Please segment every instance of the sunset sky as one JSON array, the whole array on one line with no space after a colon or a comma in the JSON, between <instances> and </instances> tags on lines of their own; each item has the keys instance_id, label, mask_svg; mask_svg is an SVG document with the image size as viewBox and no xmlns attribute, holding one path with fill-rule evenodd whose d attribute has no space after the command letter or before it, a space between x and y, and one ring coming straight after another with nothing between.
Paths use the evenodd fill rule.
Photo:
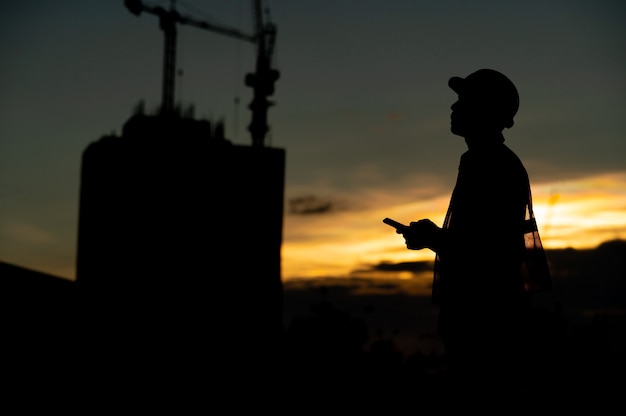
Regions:
<instances>
[{"instance_id":1,"label":"sunset sky","mask_svg":"<svg viewBox=\"0 0 626 416\"><path fill-rule=\"evenodd\" d=\"M463 76L484 67L500 70L511 78L520 91L520 109L512 129L505 131L506 143L520 156L529 172L540 233L546 248L591 248L606 240L626 237L626 3L622 1L412 1L406 0L344 1L265 1L278 28L275 67L281 71L269 116L271 130L266 145L284 148L287 156L283 256L283 279L337 276L374 276L373 266L379 263L434 259L432 251L407 251L401 237L381 221L386 216L406 223L426 216L441 226L465 143L449 131L450 107L457 97L446 85L450 76ZM73 280L75 274L80 162L83 149L104 135L118 133L140 99L149 110L160 105L163 40L155 15L133 16L122 1L34 0L27 2L3 2L0 6L0 251L0 260ZM250 89L243 84L244 75L254 69L254 45L191 26L179 25L176 100L195 107L195 117L225 121L226 136L236 144L251 144L248 132ZM179 13L252 34L251 2L236 0L176 1ZM324 210L315 214L291 212L291 202L301 197ZM170 2L154 0L145 4L168 6ZM484 219L489 221L490 207L484 206Z\"/></svg>"}]
</instances>

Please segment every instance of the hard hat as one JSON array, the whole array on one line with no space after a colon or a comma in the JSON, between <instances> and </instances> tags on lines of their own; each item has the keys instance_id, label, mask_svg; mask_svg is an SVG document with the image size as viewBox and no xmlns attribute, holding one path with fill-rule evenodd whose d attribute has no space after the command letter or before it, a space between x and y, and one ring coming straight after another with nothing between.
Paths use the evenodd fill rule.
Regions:
<instances>
[{"instance_id":1,"label":"hard hat","mask_svg":"<svg viewBox=\"0 0 626 416\"><path fill-rule=\"evenodd\" d=\"M493 107L497 112L497 116L501 117L507 128L513 126L513 118L517 112L519 107L519 97L517 89L511 80L503 74L495 70L486 68L477 70L464 78L458 77L453 77L449 79L448 86L461 97L479 101Z\"/></svg>"}]
</instances>

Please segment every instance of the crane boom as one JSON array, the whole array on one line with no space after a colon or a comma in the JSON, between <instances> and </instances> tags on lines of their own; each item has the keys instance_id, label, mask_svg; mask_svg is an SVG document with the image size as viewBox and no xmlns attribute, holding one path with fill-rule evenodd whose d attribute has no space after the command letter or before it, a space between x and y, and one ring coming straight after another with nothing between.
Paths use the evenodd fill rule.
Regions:
<instances>
[{"instance_id":1,"label":"crane boom","mask_svg":"<svg viewBox=\"0 0 626 416\"><path fill-rule=\"evenodd\" d=\"M216 32L225 35L238 39L247 41L253 43L257 43L257 35L252 35L243 33L237 29L226 27L221 26L217 26L208 22L195 20L195 19L185 16L179 16L178 20L180 23L187 24L203 29Z\"/></svg>"},{"instance_id":2,"label":"crane boom","mask_svg":"<svg viewBox=\"0 0 626 416\"><path fill-rule=\"evenodd\" d=\"M162 7L145 5L139 0L125 0L125 5L132 14L139 16L143 11L159 17L160 27L164 33L164 52L161 114L171 114L174 109L174 90L175 82L177 23L186 24L256 44L257 48L257 57L255 73L246 75L245 83L254 89L254 97L249 107L252 111L252 120L248 128L252 136L253 145L263 145L264 137L269 129L267 125L267 108L274 104L269 102L266 97L273 94L275 81L279 76L279 72L271 67L271 60L275 43L276 27L272 23L263 24L261 0L253 0L253 8L255 15L255 34L247 34L231 27L222 26L181 15L176 11L172 0L168 11Z\"/></svg>"}]
</instances>

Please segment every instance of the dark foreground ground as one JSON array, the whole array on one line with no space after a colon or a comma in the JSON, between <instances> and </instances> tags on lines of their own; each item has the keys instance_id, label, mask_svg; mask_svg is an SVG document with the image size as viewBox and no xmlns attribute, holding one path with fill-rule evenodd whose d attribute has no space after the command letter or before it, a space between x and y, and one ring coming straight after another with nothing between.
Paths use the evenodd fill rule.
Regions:
<instances>
[{"instance_id":1,"label":"dark foreground ground","mask_svg":"<svg viewBox=\"0 0 626 416\"><path fill-rule=\"evenodd\" d=\"M86 413L97 411L142 412L156 410L167 413L208 412L224 414L258 411L286 414L345 411L356 413L405 412L430 414L445 411L483 410L486 414L518 414L524 411L556 411L583 410L605 415L621 407L626 384L626 242L620 241L606 243L594 250L562 250L548 252L555 289L534 304L532 321L536 336L525 378L519 386L497 384L482 389L483 374L468 374L466 385L452 387L447 369L445 352L436 333L437 310L428 298L389 280L330 279L284 284L284 326L277 335L262 333L245 319L229 320L218 314L212 322L193 314L172 316L135 310L133 316L119 313L114 321L105 316L83 314L84 308L76 309L71 298L50 297L50 289L68 295L67 288L41 286L41 298L30 292L18 299L9 291L0 292L3 307L0 334L3 348L1 356L2 398L25 411L31 407ZM111 312L121 306L103 298ZM4 277L14 269L4 264Z\"/></svg>"},{"instance_id":2,"label":"dark foreground ground","mask_svg":"<svg viewBox=\"0 0 626 416\"><path fill-rule=\"evenodd\" d=\"M425 400L433 404L452 400L446 370L446 355L436 331L437 308L431 304L428 296L419 296L395 289L389 280L376 283L354 279L329 279L325 281L299 282L285 285L285 313L287 336L298 355L296 362L316 377L317 382L303 383L309 389L319 388L321 392L344 377L359 386L360 391L369 391L368 397L372 402L377 398L396 402ZM518 405L550 406L556 409L574 409L584 406L597 411L609 408L620 401L626 386L626 248L623 241L607 242L594 250L556 250L548 252L554 286L553 292L537 296L533 305L532 322L536 337L524 385L512 401ZM349 363L357 363L357 377L345 375L351 371ZM482 383L482 376L478 374L471 377L478 383ZM490 402L489 391L480 401Z\"/></svg>"}]
</instances>

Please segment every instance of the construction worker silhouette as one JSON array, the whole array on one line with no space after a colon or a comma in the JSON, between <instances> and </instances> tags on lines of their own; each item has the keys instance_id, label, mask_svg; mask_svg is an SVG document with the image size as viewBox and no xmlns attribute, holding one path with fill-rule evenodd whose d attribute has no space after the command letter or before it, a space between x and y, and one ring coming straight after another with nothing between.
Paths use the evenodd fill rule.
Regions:
<instances>
[{"instance_id":1,"label":"construction worker silhouette","mask_svg":"<svg viewBox=\"0 0 626 416\"><path fill-rule=\"evenodd\" d=\"M516 154L504 144L503 129L512 127L519 105L518 91L508 77L493 69L480 69L464 78L452 76L447 83L459 98L451 107L451 132L464 138L468 149L461 157L456 182L442 228L428 219L422 219L396 231L404 236L407 248L416 250L427 248L436 253L432 296L433 302L439 306L438 331L443 340L450 377L457 387L474 395L484 389L499 389L518 395L523 382L527 319L530 298L534 292L550 289L550 275L533 215L531 189L526 169Z\"/></svg>"}]
</instances>

